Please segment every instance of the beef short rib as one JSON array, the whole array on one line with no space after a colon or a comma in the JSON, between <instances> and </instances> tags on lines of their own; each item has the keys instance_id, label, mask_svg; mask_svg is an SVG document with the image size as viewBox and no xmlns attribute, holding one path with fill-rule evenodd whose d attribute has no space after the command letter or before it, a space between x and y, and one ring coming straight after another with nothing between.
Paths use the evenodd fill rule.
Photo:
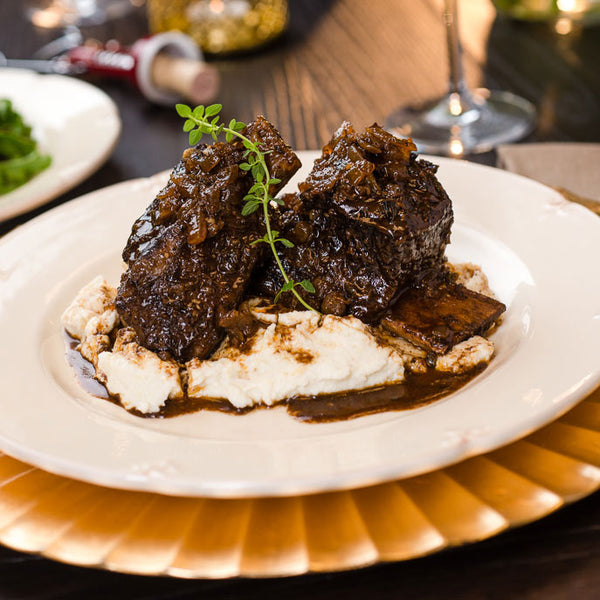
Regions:
<instances>
[{"instance_id":1,"label":"beef short rib","mask_svg":"<svg viewBox=\"0 0 600 600\"><path fill-rule=\"evenodd\" d=\"M470 290L460 284L453 282L449 273L436 273L431 279L426 277L417 285L408 290L401 296L381 323L383 327L392 333L402 337L430 353L437 354L444 354L457 344L475 335L484 335L506 309L504 304L492 298Z\"/></svg>"},{"instance_id":2,"label":"beef short rib","mask_svg":"<svg viewBox=\"0 0 600 600\"><path fill-rule=\"evenodd\" d=\"M276 228L296 246L290 249L279 247L283 264L288 274L297 282L308 278L313 284L317 293L304 295L307 301L322 312L340 315L350 314L368 322L376 322L419 274L428 269L442 268L453 217L451 202L435 175L437 167L428 162L416 159L413 141L398 139L375 124L359 134L348 123L344 123L325 147L306 181L299 186L300 194L284 196L286 204L274 218ZM257 294L274 297L283 283L277 265L268 261L255 288ZM293 296L282 295L282 302L293 303Z\"/></svg>"},{"instance_id":3,"label":"beef short rib","mask_svg":"<svg viewBox=\"0 0 600 600\"><path fill-rule=\"evenodd\" d=\"M242 216L243 198L254 182L251 175L239 169L238 165L243 162L244 149L240 141L230 143L200 144L185 151L181 161L174 170L167 185L135 223L122 256L129 267L122 277L116 301L117 309L123 322L134 329L142 346L159 353L166 353L182 363L194 357L205 358L216 348L223 336L222 319L240 304L253 270L266 248L261 244L251 246L251 242L265 234L260 210L249 216ZM272 192L276 193L300 167L299 160L272 125L259 116L244 133L265 151L271 176L282 180Z\"/></svg>"}]
</instances>

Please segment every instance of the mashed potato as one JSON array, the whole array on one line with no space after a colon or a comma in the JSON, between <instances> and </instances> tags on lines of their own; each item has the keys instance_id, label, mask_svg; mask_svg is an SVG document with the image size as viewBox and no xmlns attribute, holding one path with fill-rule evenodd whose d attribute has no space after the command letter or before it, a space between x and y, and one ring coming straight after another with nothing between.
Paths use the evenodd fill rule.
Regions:
<instances>
[{"instance_id":1,"label":"mashed potato","mask_svg":"<svg viewBox=\"0 0 600 600\"><path fill-rule=\"evenodd\" d=\"M98 276L81 290L62 316L63 326L70 335L80 341L78 349L96 368L96 376L126 409L148 414L156 413L168 402L185 397L185 381L190 398L225 399L239 409L263 404L270 405L292 397L335 393L404 381L406 371L421 372L427 369L425 351L378 328L370 327L354 317L339 317L307 311L276 313L255 304L250 310L262 325L241 351L226 339L212 357L206 360L193 359L185 365L163 359L137 343L134 330L121 327L115 306L116 289ZM476 336L457 345L446 354L437 358L435 368L445 372L462 373L490 360L494 351L493 343L482 337ZM467 287L492 296L484 274L478 267L468 264L455 267L460 281Z\"/></svg>"},{"instance_id":2,"label":"mashed potato","mask_svg":"<svg viewBox=\"0 0 600 600\"><path fill-rule=\"evenodd\" d=\"M269 405L294 396L341 392L353 389L404 381L404 363L401 356L391 348L380 345L367 326L355 317L322 316L312 311L296 311L277 315L255 314L256 318L271 321L264 329L258 329L249 352L241 352L225 343L214 360L192 360L188 365L188 393L190 397L224 397L239 409L261 403Z\"/></svg>"}]
</instances>

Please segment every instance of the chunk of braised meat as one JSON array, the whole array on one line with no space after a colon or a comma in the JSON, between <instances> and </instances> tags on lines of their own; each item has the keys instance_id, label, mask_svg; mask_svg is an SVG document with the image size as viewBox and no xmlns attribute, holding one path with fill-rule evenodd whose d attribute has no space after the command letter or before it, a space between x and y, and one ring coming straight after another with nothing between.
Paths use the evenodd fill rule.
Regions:
<instances>
[{"instance_id":1,"label":"chunk of braised meat","mask_svg":"<svg viewBox=\"0 0 600 600\"><path fill-rule=\"evenodd\" d=\"M444 354L457 344L475 335L484 335L507 308L504 304L494 299L471 290L455 282L452 274L443 271L425 275L419 283L408 290L401 296L381 323L387 330L408 340L432 354Z\"/></svg>"},{"instance_id":2,"label":"chunk of braised meat","mask_svg":"<svg viewBox=\"0 0 600 600\"><path fill-rule=\"evenodd\" d=\"M306 181L299 185L299 194L285 197L285 205L274 217L276 228L296 245L292 249L279 248L283 264L288 274L296 281L307 279L313 283L316 293L304 295L312 306L325 313L354 315L366 322L376 322L422 271L444 267L444 249L449 241L453 215L451 202L435 175L437 167L426 161L416 159L413 141L398 139L375 124L358 134L349 123L344 123L323 150ZM255 287L255 292L273 298L282 285L281 275L273 261L268 260ZM287 293L280 300L293 305L293 297Z\"/></svg>"},{"instance_id":3,"label":"chunk of braised meat","mask_svg":"<svg viewBox=\"0 0 600 600\"><path fill-rule=\"evenodd\" d=\"M134 329L142 346L160 353L167 353L182 363L194 357L205 358L214 350L224 336L221 320L240 304L255 266L262 258L266 246L259 244L252 246L251 242L264 234L260 210L249 216L242 216L243 198L254 182L251 175L239 169L238 165L244 161L244 149L240 141L229 143L201 144L185 151L181 161L174 170L167 185L135 223L122 256L129 268L122 276L115 305L123 322ZM268 153L267 161L271 176L282 180L271 192L276 193L300 167L299 160L272 125L259 116L246 130L246 135Z\"/></svg>"}]
</instances>

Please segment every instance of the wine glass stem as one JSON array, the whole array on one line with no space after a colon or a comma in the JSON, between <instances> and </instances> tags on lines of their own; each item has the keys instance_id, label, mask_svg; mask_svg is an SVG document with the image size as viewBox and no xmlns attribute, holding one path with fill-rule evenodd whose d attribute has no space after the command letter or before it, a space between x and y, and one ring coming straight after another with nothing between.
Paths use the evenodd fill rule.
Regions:
<instances>
[{"instance_id":1,"label":"wine glass stem","mask_svg":"<svg viewBox=\"0 0 600 600\"><path fill-rule=\"evenodd\" d=\"M457 0L445 0L444 13L444 22L446 27L450 80L450 87L449 92L461 94L466 87L464 79L462 59L462 48L460 40L458 25L458 15Z\"/></svg>"},{"instance_id":2,"label":"wine glass stem","mask_svg":"<svg viewBox=\"0 0 600 600\"><path fill-rule=\"evenodd\" d=\"M462 110L459 108L459 114L473 108L473 105L470 93L465 81L463 67L463 51L459 33L458 10L457 0L445 0L444 5L444 21L446 28L449 69L449 93L451 98L454 97L455 102L460 103Z\"/></svg>"}]
</instances>

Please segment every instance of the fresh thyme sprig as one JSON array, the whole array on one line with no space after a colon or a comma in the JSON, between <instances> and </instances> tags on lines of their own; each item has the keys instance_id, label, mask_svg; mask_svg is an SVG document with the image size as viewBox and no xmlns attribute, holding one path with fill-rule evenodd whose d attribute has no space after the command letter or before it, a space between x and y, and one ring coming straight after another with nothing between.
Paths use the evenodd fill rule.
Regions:
<instances>
[{"instance_id":1,"label":"fresh thyme sprig","mask_svg":"<svg viewBox=\"0 0 600 600\"><path fill-rule=\"evenodd\" d=\"M185 120L183 130L189 133L189 142L192 146L197 144L205 134L211 136L216 142L219 135L224 132L228 143L237 138L241 141L245 149L244 156L245 161L239 165L239 169L251 173L255 182L244 198L245 203L242 209L242 215L246 216L253 213L262 206L266 230L264 237L253 241L251 245L265 243L269 245L284 281L283 285L275 297L276 303L283 292L291 292L307 310L316 310L302 298L297 289L299 287L310 293L315 293L315 288L309 280L295 281L286 273L275 244L279 243L288 248L295 247L292 241L279 236L279 231L271 228L269 208L273 204L283 205L282 199L272 197L269 190L271 186L280 183L279 179L271 177L266 160L267 152L261 151L258 144L252 141L241 132L247 127L243 122L231 119L228 125L221 123L219 114L222 108L222 104L215 104L205 107L201 105L193 109L185 104L176 104L176 111Z\"/></svg>"}]
</instances>

